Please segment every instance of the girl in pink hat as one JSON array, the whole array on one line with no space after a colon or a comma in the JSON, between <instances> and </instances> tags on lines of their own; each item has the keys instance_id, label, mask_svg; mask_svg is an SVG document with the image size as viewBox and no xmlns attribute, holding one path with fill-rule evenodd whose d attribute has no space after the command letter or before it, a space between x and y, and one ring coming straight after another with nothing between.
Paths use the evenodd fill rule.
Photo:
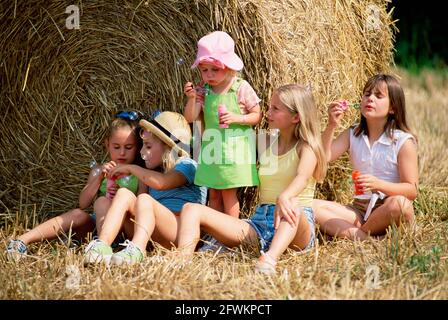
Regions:
<instances>
[{"instance_id":1,"label":"girl in pink hat","mask_svg":"<svg viewBox=\"0 0 448 320\"><path fill-rule=\"evenodd\" d=\"M191 68L199 68L202 80L197 87L188 81L184 87L184 92L188 99L184 111L184 115L188 122L204 119L205 129L202 136L201 150L198 161L198 167L195 179L195 184L209 188L209 206L217 210L239 218L239 204L237 196L237 187L254 186L259 184L256 167L255 146L255 137L252 127L260 122L261 116L259 98L249 83L237 76L237 72L243 69L243 63L234 51L234 41L227 33L220 31L215 31L201 38L198 43L198 50L196 59Z\"/></svg>"}]
</instances>

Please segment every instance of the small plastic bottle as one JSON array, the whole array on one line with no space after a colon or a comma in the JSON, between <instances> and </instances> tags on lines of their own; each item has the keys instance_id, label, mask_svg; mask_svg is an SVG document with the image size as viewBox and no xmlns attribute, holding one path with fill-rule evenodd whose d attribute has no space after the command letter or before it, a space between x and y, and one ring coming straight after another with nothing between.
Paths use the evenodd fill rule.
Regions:
<instances>
[{"instance_id":1,"label":"small plastic bottle","mask_svg":"<svg viewBox=\"0 0 448 320\"><path fill-rule=\"evenodd\" d=\"M225 105L224 104L220 104L219 106L218 104L218 118L223 114L227 113L227 109ZM220 121L219 126L221 128L228 128L229 126L228 124L222 123Z\"/></svg>"},{"instance_id":2,"label":"small plastic bottle","mask_svg":"<svg viewBox=\"0 0 448 320\"><path fill-rule=\"evenodd\" d=\"M361 174L360 171L356 170L355 169L352 173L352 179L354 184L355 190L355 195L362 195L363 193L358 183L357 184L357 180Z\"/></svg>"},{"instance_id":3,"label":"small plastic bottle","mask_svg":"<svg viewBox=\"0 0 448 320\"><path fill-rule=\"evenodd\" d=\"M116 186L116 183L117 177L110 177L112 178L108 178L106 188L106 197L111 200L112 200L115 194L111 193L109 190L115 186Z\"/></svg>"}]
</instances>

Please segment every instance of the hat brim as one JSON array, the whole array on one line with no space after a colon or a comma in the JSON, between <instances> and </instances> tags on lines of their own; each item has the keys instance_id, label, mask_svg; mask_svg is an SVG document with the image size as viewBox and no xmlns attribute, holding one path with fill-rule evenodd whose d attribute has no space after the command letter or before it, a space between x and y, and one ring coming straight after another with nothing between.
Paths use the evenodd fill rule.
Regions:
<instances>
[{"instance_id":1,"label":"hat brim","mask_svg":"<svg viewBox=\"0 0 448 320\"><path fill-rule=\"evenodd\" d=\"M146 120L142 119L139 123L142 128L154 134L155 135L166 144L170 147L181 153L184 156L191 156L185 150L180 147L169 137L153 124Z\"/></svg>"},{"instance_id":2,"label":"hat brim","mask_svg":"<svg viewBox=\"0 0 448 320\"><path fill-rule=\"evenodd\" d=\"M195 61L191 67L193 69L195 68L203 61L211 58L216 60L222 63L222 64L230 69L237 71L241 71L243 69L244 65L241 59L234 53L231 54L224 57L220 57L208 56L198 57Z\"/></svg>"}]
</instances>

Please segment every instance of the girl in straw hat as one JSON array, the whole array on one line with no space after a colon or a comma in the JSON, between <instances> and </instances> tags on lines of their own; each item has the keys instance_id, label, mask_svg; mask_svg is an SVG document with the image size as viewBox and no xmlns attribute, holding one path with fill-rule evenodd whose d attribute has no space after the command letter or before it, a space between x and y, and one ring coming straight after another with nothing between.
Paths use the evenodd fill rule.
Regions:
<instances>
[{"instance_id":1,"label":"girl in straw hat","mask_svg":"<svg viewBox=\"0 0 448 320\"><path fill-rule=\"evenodd\" d=\"M234 51L234 41L227 33L220 31L215 31L201 38L198 43L197 57L192 66L199 69L202 79L200 84L197 88L190 82L185 83L184 92L188 99L184 112L185 117L189 123L202 118L205 124L195 183L209 188L209 204L213 209L224 212L235 217L239 217L239 205L237 194L237 187L258 185L259 182L256 169L255 142L252 126L260 123L261 117L259 104L260 100L248 82L243 80L235 74L243 68L243 63Z\"/></svg>"},{"instance_id":2,"label":"girl in straw hat","mask_svg":"<svg viewBox=\"0 0 448 320\"><path fill-rule=\"evenodd\" d=\"M105 140L105 144L111 160L101 166L97 166L93 167L90 173L86 184L82 190L79 197L79 208L68 211L41 224L31 230L20 236L15 240L10 241L7 247L7 252L9 256L16 258L26 255L27 251L27 245L34 242L57 238L61 233L74 232L73 235L80 240L89 232L94 230L96 220L97 231L100 232L105 215L111 203L111 199L106 197L107 193L114 195L120 185L128 189L134 194L144 192L145 188L143 184L139 184L137 178L133 176L124 177L117 180L115 185L110 188L107 188L108 177L113 168L118 165L127 164L142 164L142 160L138 154L138 151L142 144L139 136L138 115L135 111L124 111L118 113L112 122ZM85 209L91 205L94 200L94 215L89 215Z\"/></svg>"},{"instance_id":3,"label":"girl in straw hat","mask_svg":"<svg viewBox=\"0 0 448 320\"><path fill-rule=\"evenodd\" d=\"M94 240L87 246L85 256L84 263L96 263L103 262L115 264L127 263L131 264L141 262L145 255L147 243L151 239L168 248L177 243L178 214L181 210L184 204L189 202L205 204L206 196L206 189L195 185L194 180L197 166L196 162L189 157L191 134L189 125L181 114L170 112L162 112L151 121L141 120L143 145L141 154L147 168L143 168L133 165L120 165L112 170L111 175L130 174L134 175L148 187L148 192L138 196L124 189L119 189L109 209L102 229L98 238ZM110 245L119 232L124 222L129 222L131 218L136 220L133 231L127 234L132 237L132 241L126 240L124 244L125 249L114 254Z\"/></svg>"},{"instance_id":4,"label":"girl in straw hat","mask_svg":"<svg viewBox=\"0 0 448 320\"><path fill-rule=\"evenodd\" d=\"M312 93L305 87L298 85L286 85L277 89L273 94L267 116L270 129L279 129L279 135L260 157L259 176L260 180L259 193L259 203L253 215L248 219L243 220L227 215L222 214L218 211L205 206L189 204L184 207L181 213L181 221L179 233L179 247L187 257L193 253L201 229L211 235L226 246L233 247L245 242L261 245L262 253L256 265L256 270L269 274L274 273L277 259L289 247L298 251L306 251L314 245L315 233L312 205L316 182L324 178L326 170L326 158L321 141L318 116Z\"/></svg>"},{"instance_id":5,"label":"girl in straw hat","mask_svg":"<svg viewBox=\"0 0 448 320\"><path fill-rule=\"evenodd\" d=\"M370 235L382 235L391 224L399 225L402 221L410 223L414 221L412 200L417 197L418 167L416 138L410 133L406 122L405 105L405 97L402 88L397 80L389 75L379 74L370 78L364 87L360 106L361 114L361 122L347 129L332 142L333 134L344 114L344 104L340 101L331 103L329 107L329 123L322 137L328 156L329 162L335 160L345 152L349 150L350 159L354 169L361 173L355 182L359 191L354 197L353 204L348 206L329 201L315 200L314 206L316 213L316 219L323 231L329 235L356 240L364 240Z\"/></svg>"}]
</instances>

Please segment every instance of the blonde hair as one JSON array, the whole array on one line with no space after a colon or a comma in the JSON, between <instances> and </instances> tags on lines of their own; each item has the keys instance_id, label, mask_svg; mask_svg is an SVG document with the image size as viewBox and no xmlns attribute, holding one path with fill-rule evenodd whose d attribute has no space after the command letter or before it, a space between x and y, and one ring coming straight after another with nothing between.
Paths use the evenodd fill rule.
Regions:
<instances>
[{"instance_id":1,"label":"blonde hair","mask_svg":"<svg viewBox=\"0 0 448 320\"><path fill-rule=\"evenodd\" d=\"M181 154L172 148L169 148L169 146L164 143L168 148L162 156L162 165L164 172L168 172L170 170L175 166L177 162L184 158L186 158L186 156Z\"/></svg>"},{"instance_id":2,"label":"blonde hair","mask_svg":"<svg viewBox=\"0 0 448 320\"><path fill-rule=\"evenodd\" d=\"M318 119L318 115L317 110L312 92L307 87L296 84L287 84L289 85L284 85L275 90L280 100L289 110L293 114L298 114L300 119L295 128L294 133L297 139L306 143L313 151L317 159L317 164L313 176L317 181L322 182L326 174L327 164L325 152L322 144L320 128L320 123Z\"/></svg>"}]
</instances>

